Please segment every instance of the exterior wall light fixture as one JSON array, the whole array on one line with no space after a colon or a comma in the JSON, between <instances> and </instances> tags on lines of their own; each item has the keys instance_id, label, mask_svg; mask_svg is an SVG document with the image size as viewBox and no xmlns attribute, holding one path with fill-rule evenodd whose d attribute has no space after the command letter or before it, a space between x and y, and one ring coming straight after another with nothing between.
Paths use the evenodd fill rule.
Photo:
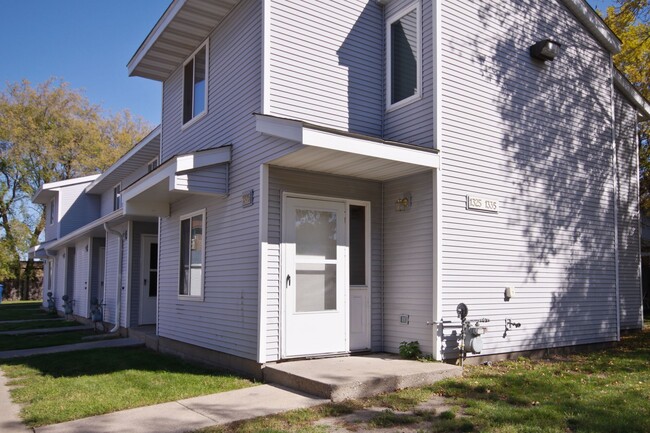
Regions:
<instances>
[{"instance_id":1,"label":"exterior wall light fixture","mask_svg":"<svg viewBox=\"0 0 650 433\"><path fill-rule=\"evenodd\" d=\"M561 44L555 41L548 39L539 41L530 47L530 56L538 60L545 61L549 60L553 61L559 53L560 51Z\"/></svg>"},{"instance_id":2,"label":"exterior wall light fixture","mask_svg":"<svg viewBox=\"0 0 650 433\"><path fill-rule=\"evenodd\" d=\"M397 199L395 203L395 210L399 212L405 211L409 209L411 206L412 201L410 193L405 193L402 197Z\"/></svg>"}]
</instances>

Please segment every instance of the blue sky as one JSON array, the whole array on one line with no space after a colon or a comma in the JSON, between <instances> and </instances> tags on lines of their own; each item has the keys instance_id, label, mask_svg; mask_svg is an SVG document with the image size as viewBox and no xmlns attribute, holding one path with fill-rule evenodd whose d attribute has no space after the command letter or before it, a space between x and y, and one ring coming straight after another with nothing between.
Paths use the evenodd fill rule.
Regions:
<instances>
[{"instance_id":1,"label":"blue sky","mask_svg":"<svg viewBox=\"0 0 650 433\"><path fill-rule=\"evenodd\" d=\"M61 78L70 83L73 88L83 89L90 102L102 105L108 111L114 113L127 108L154 124L160 123L161 99L161 83L136 77L128 77L126 64L172 0L0 0L0 85L3 89L6 82L15 82L25 78L34 83L40 83L53 76ZM603 10L614 0L588 0L591 5Z\"/></svg>"},{"instance_id":2,"label":"blue sky","mask_svg":"<svg viewBox=\"0 0 650 433\"><path fill-rule=\"evenodd\" d=\"M102 105L108 111L114 113L126 108L142 116L154 125L160 122L161 100L161 83L136 77L128 77L126 64L172 0L0 0L0 85L3 90L6 82L15 82L25 78L34 83L40 83L52 76L59 77L70 83L73 88L83 89L90 102Z\"/></svg>"}]
</instances>

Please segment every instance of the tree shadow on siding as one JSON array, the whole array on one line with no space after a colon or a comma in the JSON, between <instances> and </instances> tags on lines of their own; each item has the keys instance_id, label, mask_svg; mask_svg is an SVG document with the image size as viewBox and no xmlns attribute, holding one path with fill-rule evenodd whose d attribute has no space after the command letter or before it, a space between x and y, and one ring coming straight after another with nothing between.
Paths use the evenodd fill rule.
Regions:
<instances>
[{"instance_id":1,"label":"tree shadow on siding","mask_svg":"<svg viewBox=\"0 0 650 433\"><path fill-rule=\"evenodd\" d=\"M587 33L560 1L546 2L523 0L508 2L509 11L498 3L473 0L484 36L495 31L495 39L474 37L471 53L464 49L461 41L451 43L451 50L460 56L471 56L472 74L479 74L487 89L497 89L497 98L488 91L476 95L477 104L484 101L496 110L500 125L486 125L486 137L494 137L495 164L503 164L499 171L505 174L505 191L486 178L486 192L502 199L502 218L507 218L509 230L526 241L525 250L519 257L520 296L514 298L509 305L515 320L523 324L522 330L512 330L509 335L527 334L526 341L510 349L529 349L613 340L616 336L616 323L613 176L610 120L611 114L608 54L595 42L588 39ZM555 61L540 62L529 57L529 46L547 37L562 43L561 51ZM499 257L493 257L495 263L504 261ZM496 126L501 133L492 134ZM503 161L498 161L498 155L504 155Z\"/></svg>"},{"instance_id":2,"label":"tree shadow on siding","mask_svg":"<svg viewBox=\"0 0 650 433\"><path fill-rule=\"evenodd\" d=\"M383 86L384 61L383 56L383 18L381 6L371 0L366 5L343 43L337 52L339 59L339 64L348 67L348 130L352 132L377 136L382 136Z\"/></svg>"}]
</instances>

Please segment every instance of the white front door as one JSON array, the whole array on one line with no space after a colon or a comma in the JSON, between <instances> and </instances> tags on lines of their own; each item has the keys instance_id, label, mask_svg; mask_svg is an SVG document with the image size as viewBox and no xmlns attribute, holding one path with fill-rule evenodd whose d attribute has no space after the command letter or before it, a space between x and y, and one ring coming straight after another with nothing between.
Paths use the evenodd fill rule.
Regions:
<instances>
[{"instance_id":1,"label":"white front door","mask_svg":"<svg viewBox=\"0 0 650 433\"><path fill-rule=\"evenodd\" d=\"M281 284L284 289L283 357L289 357L346 352L349 350L348 335L348 313L347 255L345 214L346 205L342 202L286 197L283 216L283 274Z\"/></svg>"},{"instance_id":2,"label":"white front door","mask_svg":"<svg viewBox=\"0 0 650 433\"><path fill-rule=\"evenodd\" d=\"M157 303L157 276L158 250L157 237L154 235L142 235L142 259L141 280L142 282L141 289L140 325L156 323Z\"/></svg>"}]
</instances>

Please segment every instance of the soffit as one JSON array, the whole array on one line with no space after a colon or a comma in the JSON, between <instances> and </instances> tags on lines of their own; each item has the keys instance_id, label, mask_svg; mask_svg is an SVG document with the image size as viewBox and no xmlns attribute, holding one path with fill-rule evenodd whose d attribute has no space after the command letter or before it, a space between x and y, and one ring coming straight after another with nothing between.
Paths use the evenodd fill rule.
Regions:
<instances>
[{"instance_id":1,"label":"soffit","mask_svg":"<svg viewBox=\"0 0 650 433\"><path fill-rule=\"evenodd\" d=\"M223 20L238 2L238 0L175 0L169 7L151 31L127 65L130 76L138 76L159 81L165 81L173 71L177 69Z\"/></svg>"}]
</instances>

